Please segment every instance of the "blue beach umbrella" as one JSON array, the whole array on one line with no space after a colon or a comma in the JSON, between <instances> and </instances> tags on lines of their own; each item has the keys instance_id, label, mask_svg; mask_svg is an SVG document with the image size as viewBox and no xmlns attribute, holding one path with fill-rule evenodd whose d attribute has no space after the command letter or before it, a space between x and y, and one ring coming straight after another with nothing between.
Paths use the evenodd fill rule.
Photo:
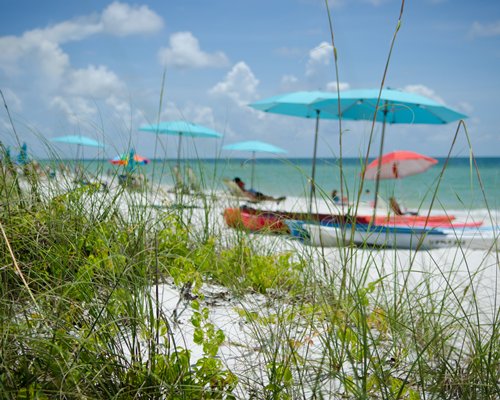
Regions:
<instances>
[{"instance_id":1,"label":"blue beach umbrella","mask_svg":"<svg viewBox=\"0 0 500 400\"><path fill-rule=\"evenodd\" d=\"M223 150L228 150L245 151L252 152L252 161L251 184L252 189L253 187L254 178L255 156L256 152L265 152L279 154L283 154L288 152L283 149L268 143L260 141L244 141L223 146Z\"/></svg>"},{"instance_id":2,"label":"blue beach umbrella","mask_svg":"<svg viewBox=\"0 0 500 400\"><path fill-rule=\"evenodd\" d=\"M57 137L50 139L52 142L56 142L68 144L75 144L79 146L99 147L103 149L104 145L97 141L88 137L80 135L69 135L67 136L63 136Z\"/></svg>"},{"instance_id":3,"label":"blue beach umbrella","mask_svg":"<svg viewBox=\"0 0 500 400\"><path fill-rule=\"evenodd\" d=\"M182 137L185 136L189 137L210 138L221 138L223 135L211 129L201 125L186 121L175 121L161 122L158 124L143 125L138 130L158 134L163 134L179 136L179 139L177 155L177 164L179 167L180 161L180 154Z\"/></svg>"},{"instance_id":4,"label":"blue beach umbrella","mask_svg":"<svg viewBox=\"0 0 500 400\"><path fill-rule=\"evenodd\" d=\"M62 136L51 138L50 141L60 143L77 145L76 159L78 159L80 151L83 159L83 151L82 146L94 147L99 148L104 148L103 144L95 140L85 136L79 135L69 135L65 136Z\"/></svg>"},{"instance_id":5,"label":"blue beach umbrella","mask_svg":"<svg viewBox=\"0 0 500 400\"><path fill-rule=\"evenodd\" d=\"M299 91L271 97L249 104L249 106L255 109L266 112L304 118L313 118L316 120L315 129L315 133L311 179L310 202L310 212L312 209L312 202L315 191L315 175L316 163L317 145L319 125L319 119L338 119L338 112L329 110L323 110L316 106L319 101L338 98L338 94L333 92L311 91Z\"/></svg>"},{"instance_id":6,"label":"blue beach umbrella","mask_svg":"<svg viewBox=\"0 0 500 400\"><path fill-rule=\"evenodd\" d=\"M394 89L360 89L340 92L340 115L342 119L353 120L371 120L383 123L378 159L382 158L385 135L385 128L387 123L392 124L445 124L467 118L467 116L451 109L431 99L417 94ZM338 113L339 109L338 97L327 99L320 99L313 105L323 112L330 113ZM377 169L374 209L376 207L380 176L380 168Z\"/></svg>"}]
</instances>

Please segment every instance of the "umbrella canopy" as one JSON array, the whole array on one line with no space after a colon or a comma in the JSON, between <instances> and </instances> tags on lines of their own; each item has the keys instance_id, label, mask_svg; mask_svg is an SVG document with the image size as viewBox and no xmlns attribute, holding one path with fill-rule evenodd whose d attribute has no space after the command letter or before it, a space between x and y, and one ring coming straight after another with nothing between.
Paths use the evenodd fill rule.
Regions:
<instances>
[{"instance_id":1,"label":"umbrella canopy","mask_svg":"<svg viewBox=\"0 0 500 400\"><path fill-rule=\"evenodd\" d=\"M80 135L69 135L67 136L63 136L57 137L50 139L52 142L56 142L70 144L74 144L83 146L98 147L104 147L104 145L97 141L88 137Z\"/></svg>"},{"instance_id":2,"label":"umbrella canopy","mask_svg":"<svg viewBox=\"0 0 500 400\"><path fill-rule=\"evenodd\" d=\"M123 153L108 161L112 164L115 165L125 165L125 166L129 164L129 160L133 160L133 163L138 164L147 164L151 161L150 160L142 156L135 154L134 153L132 157L131 158L130 153Z\"/></svg>"},{"instance_id":3,"label":"umbrella canopy","mask_svg":"<svg viewBox=\"0 0 500 400\"><path fill-rule=\"evenodd\" d=\"M223 150L234 150L241 151L258 152L281 153L287 153L287 151L283 149L268 143L260 141L244 141L223 146Z\"/></svg>"},{"instance_id":4,"label":"umbrella canopy","mask_svg":"<svg viewBox=\"0 0 500 400\"><path fill-rule=\"evenodd\" d=\"M255 160L255 152L266 152L280 154L287 153L287 151L283 149L268 143L260 141L244 141L223 146L223 150L228 150L247 151L252 152L252 162L251 185L253 189L254 176Z\"/></svg>"},{"instance_id":5,"label":"umbrella canopy","mask_svg":"<svg viewBox=\"0 0 500 400\"><path fill-rule=\"evenodd\" d=\"M413 93L392 89L383 89L380 93L380 89L362 89L358 90L349 90L340 92L341 106L341 118L352 120L373 120L376 112L376 121L391 124L444 124L466 118L467 116L451 109L429 98ZM338 100L336 96L328 99L320 99L313 105L324 112L338 114Z\"/></svg>"},{"instance_id":6,"label":"umbrella canopy","mask_svg":"<svg viewBox=\"0 0 500 400\"><path fill-rule=\"evenodd\" d=\"M278 114L306 118L317 118L320 111L322 119L338 119L336 111L320 110L316 105L322 101L337 98L337 93L317 91L299 91L275 96L249 104L249 106L258 110Z\"/></svg>"},{"instance_id":7,"label":"umbrella canopy","mask_svg":"<svg viewBox=\"0 0 500 400\"><path fill-rule=\"evenodd\" d=\"M382 158L384 144L386 124L444 124L466 118L467 116L451 109L429 98L416 94L393 89L362 89L360 90L351 90L340 92L340 115L343 119L356 120L375 120L383 123L378 158ZM338 112L339 108L338 98L320 99L313 105L319 109L328 113ZM380 169L377 169L374 206L374 210L376 210L380 177L379 173Z\"/></svg>"},{"instance_id":8,"label":"umbrella canopy","mask_svg":"<svg viewBox=\"0 0 500 400\"><path fill-rule=\"evenodd\" d=\"M305 118L315 118L316 122L315 129L315 134L311 178L310 201L310 211L312 211L312 206L313 196L315 192L315 175L319 119L338 119L338 112L334 110L323 110L316 106L316 104L322 104L319 102L334 99L338 99L338 94L333 92L311 91L301 91L299 92L293 92L268 98L249 104L250 107L266 112Z\"/></svg>"},{"instance_id":9,"label":"umbrella canopy","mask_svg":"<svg viewBox=\"0 0 500 400\"><path fill-rule=\"evenodd\" d=\"M373 180L377 178L377 172L380 167L379 178L382 179L397 179L425 172L427 170L438 162L436 159L417 153L409 151L395 151L384 155L379 161L379 159L375 160L368 165L365 171L365 178Z\"/></svg>"},{"instance_id":10,"label":"umbrella canopy","mask_svg":"<svg viewBox=\"0 0 500 400\"><path fill-rule=\"evenodd\" d=\"M144 125L139 128L140 131L143 131L158 134L174 135L179 136L178 150L177 155L177 163L179 166L180 158L181 140L183 136L207 138L221 138L223 135L211 129L201 125L186 121L169 121L167 122L161 122L158 124Z\"/></svg>"},{"instance_id":11,"label":"umbrella canopy","mask_svg":"<svg viewBox=\"0 0 500 400\"><path fill-rule=\"evenodd\" d=\"M17 158L17 163L20 165L25 165L29 163L29 157L26 143L23 143L20 149L20 151Z\"/></svg>"}]
</instances>

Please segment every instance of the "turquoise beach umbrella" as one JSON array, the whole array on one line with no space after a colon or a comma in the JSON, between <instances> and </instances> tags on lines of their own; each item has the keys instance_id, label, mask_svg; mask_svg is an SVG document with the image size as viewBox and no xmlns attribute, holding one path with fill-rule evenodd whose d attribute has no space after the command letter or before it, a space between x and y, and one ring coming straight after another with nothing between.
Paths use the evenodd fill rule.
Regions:
<instances>
[{"instance_id":1,"label":"turquoise beach umbrella","mask_svg":"<svg viewBox=\"0 0 500 400\"><path fill-rule=\"evenodd\" d=\"M79 135L69 135L67 136L63 136L57 137L50 139L52 142L56 142L68 144L75 144L80 146L84 146L97 147L103 148L104 146L103 144L95 140L85 136Z\"/></svg>"},{"instance_id":2,"label":"turquoise beach umbrella","mask_svg":"<svg viewBox=\"0 0 500 400\"><path fill-rule=\"evenodd\" d=\"M331 113L338 113L340 108L341 119L354 120L371 120L383 123L378 159L382 158L385 135L385 128L387 123L392 124L445 124L467 118L467 116L429 98L414 93L393 89L361 89L340 92L340 107L338 98L320 99L313 104L322 112ZM376 209L380 176L380 168L377 169L374 210Z\"/></svg>"},{"instance_id":3,"label":"turquoise beach umbrella","mask_svg":"<svg viewBox=\"0 0 500 400\"><path fill-rule=\"evenodd\" d=\"M315 191L315 175L317 147L319 124L319 119L338 119L338 113L334 111L325 111L316 106L317 102L330 99L337 99L339 95L335 92L311 91L299 91L271 97L249 104L250 107L265 112L291 116L305 118L313 118L316 120L314 145L311 178L310 201L310 212L312 209L312 202Z\"/></svg>"},{"instance_id":4,"label":"turquoise beach umbrella","mask_svg":"<svg viewBox=\"0 0 500 400\"><path fill-rule=\"evenodd\" d=\"M433 100L418 94L392 89L361 89L357 90L340 91L340 110L342 119L355 120L371 120L375 117L378 122L393 124L445 124L467 118L467 116ZM336 96L328 99L319 99L313 105L323 112L338 114L338 100Z\"/></svg>"},{"instance_id":5,"label":"turquoise beach umbrella","mask_svg":"<svg viewBox=\"0 0 500 400\"><path fill-rule=\"evenodd\" d=\"M228 150L245 151L252 152L252 161L251 184L252 189L253 187L254 178L255 160L255 156L256 152L265 152L279 154L283 154L288 152L283 149L268 143L260 141L243 141L245 142L240 142L223 146L223 150Z\"/></svg>"},{"instance_id":6,"label":"turquoise beach umbrella","mask_svg":"<svg viewBox=\"0 0 500 400\"><path fill-rule=\"evenodd\" d=\"M80 149L82 154L83 159L83 151L82 146L94 147L99 148L104 148L105 146L101 143L95 140L85 136L79 135L66 135L68 136L63 136L51 138L50 141L60 143L77 145L76 159L80 158L79 157Z\"/></svg>"},{"instance_id":7,"label":"turquoise beach umbrella","mask_svg":"<svg viewBox=\"0 0 500 400\"><path fill-rule=\"evenodd\" d=\"M186 121L179 120L181 121L175 121L161 122L158 124L143 125L138 130L158 134L163 134L179 136L179 139L177 155L177 164L179 167L180 161L180 153L182 137L185 136L189 137L210 138L221 138L223 135L211 129L201 125Z\"/></svg>"}]
</instances>

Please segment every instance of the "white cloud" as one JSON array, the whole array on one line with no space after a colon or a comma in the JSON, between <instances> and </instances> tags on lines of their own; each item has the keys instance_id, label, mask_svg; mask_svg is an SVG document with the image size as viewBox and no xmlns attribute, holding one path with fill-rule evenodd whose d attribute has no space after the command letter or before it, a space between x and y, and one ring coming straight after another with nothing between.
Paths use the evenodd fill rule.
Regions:
<instances>
[{"instance_id":1,"label":"white cloud","mask_svg":"<svg viewBox=\"0 0 500 400\"><path fill-rule=\"evenodd\" d=\"M319 69L325 66L330 65L330 62L333 58L332 45L326 42L321 42L318 46L309 51L309 58L307 62L306 69L306 76L311 77L317 74Z\"/></svg>"},{"instance_id":2,"label":"white cloud","mask_svg":"<svg viewBox=\"0 0 500 400\"><path fill-rule=\"evenodd\" d=\"M437 95L433 89L427 87L427 86L420 84L414 84L410 85L404 86L402 90L408 92L418 94L429 98L434 100L439 103L444 104L445 104L444 100L438 95Z\"/></svg>"},{"instance_id":3,"label":"white cloud","mask_svg":"<svg viewBox=\"0 0 500 400\"><path fill-rule=\"evenodd\" d=\"M16 94L16 93L9 88L3 88L2 91L6 104L8 108L11 112L18 112L22 111L22 102L20 98Z\"/></svg>"},{"instance_id":4,"label":"white cloud","mask_svg":"<svg viewBox=\"0 0 500 400\"><path fill-rule=\"evenodd\" d=\"M26 32L21 36L8 36L0 37L0 69L12 76L19 73L20 66L25 68L31 65L42 66L53 78L69 65L68 57L59 46L72 41L79 41L93 35L104 33L120 36L143 33L155 32L163 27L163 20L146 6L132 7L124 3L114 2L104 10L101 16L82 17L70 21L66 21L41 29L36 29ZM21 60L26 60L22 65L18 65Z\"/></svg>"},{"instance_id":5,"label":"white cloud","mask_svg":"<svg viewBox=\"0 0 500 400\"><path fill-rule=\"evenodd\" d=\"M224 80L216 84L209 92L209 94L226 96L235 101L238 105L242 106L256 99L256 91L259 81L245 62L240 61L236 64L233 67L227 74Z\"/></svg>"},{"instance_id":6,"label":"white cloud","mask_svg":"<svg viewBox=\"0 0 500 400\"><path fill-rule=\"evenodd\" d=\"M467 102L461 102L457 104L457 109L467 115L472 115L474 111L474 106Z\"/></svg>"},{"instance_id":7,"label":"white cloud","mask_svg":"<svg viewBox=\"0 0 500 400\"><path fill-rule=\"evenodd\" d=\"M162 111L161 116L161 120L185 120L204 125L211 128L214 128L214 123L215 119L213 110L210 106L205 106L193 103L188 103L179 108L174 102L168 102Z\"/></svg>"},{"instance_id":8,"label":"white cloud","mask_svg":"<svg viewBox=\"0 0 500 400\"><path fill-rule=\"evenodd\" d=\"M159 60L162 65L171 65L180 68L192 68L215 67L225 67L228 63L228 58L223 52L207 53L201 50L198 39L190 32L178 32L171 35L169 41L170 47L160 49L158 53Z\"/></svg>"},{"instance_id":9,"label":"white cloud","mask_svg":"<svg viewBox=\"0 0 500 400\"><path fill-rule=\"evenodd\" d=\"M334 81L327 83L327 85L326 86L328 91L332 91L336 92L337 90L337 82L335 81ZM347 90L350 88L350 84L346 82L339 82L338 86L340 91Z\"/></svg>"},{"instance_id":10,"label":"white cloud","mask_svg":"<svg viewBox=\"0 0 500 400\"><path fill-rule=\"evenodd\" d=\"M153 32L163 28L163 19L145 6L132 6L125 3L113 2L99 15L92 15L61 22L44 28L27 31L20 36L10 36L0 37L0 70L10 79L22 80L30 76L32 88L40 98L53 99L49 106L62 111L70 123L74 124L95 116L97 111L93 101L104 100L106 105L116 114L130 118L130 111L126 101L120 100L125 92L125 86L116 74L104 66L89 65L87 68L73 69L69 55L62 48L63 44L73 41L80 41L97 34L106 34L120 36Z\"/></svg>"},{"instance_id":11,"label":"white cloud","mask_svg":"<svg viewBox=\"0 0 500 400\"><path fill-rule=\"evenodd\" d=\"M96 107L91 105L89 101L85 99L80 97L68 98L64 98L60 96L55 96L50 103L51 107L62 111L69 123L73 125L79 125L86 122L90 121L96 116L97 112Z\"/></svg>"},{"instance_id":12,"label":"white cloud","mask_svg":"<svg viewBox=\"0 0 500 400\"><path fill-rule=\"evenodd\" d=\"M64 92L70 95L75 95L96 98L106 98L112 94L120 93L125 87L115 73L109 70L104 66L96 67L91 65L87 68L74 70L70 72L68 81L64 88Z\"/></svg>"},{"instance_id":13,"label":"white cloud","mask_svg":"<svg viewBox=\"0 0 500 400\"><path fill-rule=\"evenodd\" d=\"M491 23L485 24L478 22L474 22L470 30L470 35L473 37L487 37L500 36L500 20Z\"/></svg>"},{"instance_id":14,"label":"white cloud","mask_svg":"<svg viewBox=\"0 0 500 400\"><path fill-rule=\"evenodd\" d=\"M288 74L283 76L282 76L281 80L280 87L283 91L291 91L298 90L300 86L300 84L299 80L296 76Z\"/></svg>"},{"instance_id":15,"label":"white cloud","mask_svg":"<svg viewBox=\"0 0 500 400\"><path fill-rule=\"evenodd\" d=\"M158 31L163 28L163 19L158 15L152 11L146 6L131 6L124 3L114 2L103 11L101 20L104 31L117 36L125 36L134 34L151 33Z\"/></svg>"}]
</instances>

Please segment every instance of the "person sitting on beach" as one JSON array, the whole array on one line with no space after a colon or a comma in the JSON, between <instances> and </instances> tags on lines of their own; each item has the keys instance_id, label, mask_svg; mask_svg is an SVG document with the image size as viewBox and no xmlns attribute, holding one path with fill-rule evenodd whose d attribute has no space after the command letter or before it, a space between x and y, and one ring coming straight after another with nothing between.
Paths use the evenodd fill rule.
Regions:
<instances>
[{"instance_id":1,"label":"person sitting on beach","mask_svg":"<svg viewBox=\"0 0 500 400\"><path fill-rule=\"evenodd\" d=\"M335 188L334 190L332 190L331 196L332 200L336 203L347 203L348 201L347 197L343 197L341 201L341 199L339 195L338 196L338 192Z\"/></svg>"},{"instance_id":2,"label":"person sitting on beach","mask_svg":"<svg viewBox=\"0 0 500 400\"><path fill-rule=\"evenodd\" d=\"M256 191L252 189L247 190L245 187L245 183L238 177L235 177L233 180L238 186L245 195L252 201L275 201L279 203L287 198L283 196L276 198L272 196L266 195L260 192Z\"/></svg>"}]
</instances>

